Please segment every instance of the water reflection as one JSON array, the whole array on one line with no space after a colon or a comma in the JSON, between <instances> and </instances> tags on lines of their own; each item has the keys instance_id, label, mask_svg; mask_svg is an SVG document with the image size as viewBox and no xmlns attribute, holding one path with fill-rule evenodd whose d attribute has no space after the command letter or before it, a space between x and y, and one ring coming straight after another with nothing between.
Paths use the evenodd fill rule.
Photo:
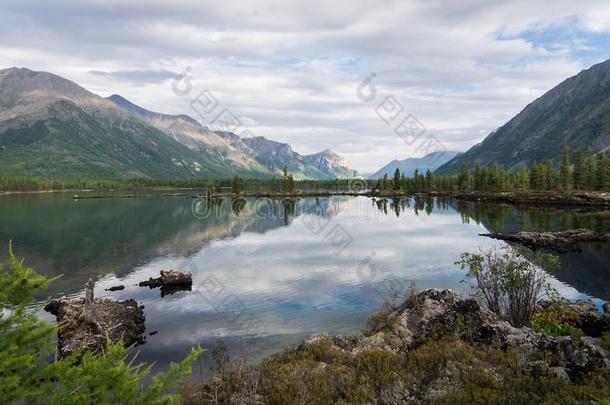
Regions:
<instances>
[{"instance_id":1,"label":"water reflection","mask_svg":"<svg viewBox=\"0 0 610 405\"><path fill-rule=\"evenodd\" d=\"M396 199L345 197L271 200L229 199L153 198L73 201L66 195L24 195L0 197L0 246L13 239L17 254L38 270L49 276L64 274L44 295L78 294L88 277L98 280L96 297L133 298L145 306L147 331L159 331L141 348L143 360L156 360L159 367L184 356L193 344L211 345L220 336L236 351L245 340L257 358L318 331L341 333L358 330L391 289L406 289L412 280L421 288L446 287L462 290L468 287L454 264L462 252L503 243L477 235L486 231L557 230L583 226L602 232L610 227L609 211L551 210L457 201L453 199L424 196ZM553 274L560 290L570 298L589 297L610 300L609 249L594 244L561 256L562 268ZM139 281L158 276L160 270L187 268L193 273L192 291L158 291L136 286ZM107 293L104 289L122 283L126 289Z\"/></svg>"}]
</instances>

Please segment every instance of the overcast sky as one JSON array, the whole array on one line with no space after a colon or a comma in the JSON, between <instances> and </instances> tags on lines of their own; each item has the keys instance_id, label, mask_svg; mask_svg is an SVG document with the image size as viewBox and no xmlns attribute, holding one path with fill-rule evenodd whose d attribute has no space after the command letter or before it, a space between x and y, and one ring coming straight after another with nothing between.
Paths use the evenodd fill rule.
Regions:
<instances>
[{"instance_id":1,"label":"overcast sky","mask_svg":"<svg viewBox=\"0 0 610 405\"><path fill-rule=\"evenodd\" d=\"M412 114L425 128L425 136L435 136L446 150L466 150L553 86L591 65L610 58L610 3L606 1L499 1L479 0L457 1L317 1L237 1L83 0L26 1L3 0L0 11L0 68L20 66L59 74L104 97L116 92L147 109L168 113L186 113L206 123L215 117L197 117L190 104L203 90L209 90L219 103L218 111L227 107L243 124L238 131L289 143L303 155L329 148L343 155L353 167L371 173L392 159L423 155L426 149L416 142L406 143L393 131L402 118ZM358 97L358 85L373 72L374 97ZM403 107L392 121L387 110L375 110L389 96ZM186 72L191 86L174 82L176 75Z\"/></svg>"}]
</instances>

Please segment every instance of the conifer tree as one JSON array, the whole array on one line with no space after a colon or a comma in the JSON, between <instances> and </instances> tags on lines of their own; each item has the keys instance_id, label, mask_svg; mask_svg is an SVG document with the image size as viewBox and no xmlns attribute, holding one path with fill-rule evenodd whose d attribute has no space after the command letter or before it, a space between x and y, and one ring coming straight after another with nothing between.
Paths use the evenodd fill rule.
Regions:
<instances>
[{"instance_id":1,"label":"conifer tree","mask_svg":"<svg viewBox=\"0 0 610 405\"><path fill-rule=\"evenodd\" d=\"M583 150L578 150L575 156L573 174L573 180L574 188L578 189L582 189L586 188L586 183L585 156Z\"/></svg>"},{"instance_id":2,"label":"conifer tree","mask_svg":"<svg viewBox=\"0 0 610 405\"><path fill-rule=\"evenodd\" d=\"M570 176L570 169L569 156L568 149L566 143L564 145L562 156L562 161L560 170L559 183L560 187L563 192L567 192L571 189Z\"/></svg>"},{"instance_id":3,"label":"conifer tree","mask_svg":"<svg viewBox=\"0 0 610 405\"><path fill-rule=\"evenodd\" d=\"M399 190L400 188L401 173L399 168L397 167L394 173L393 179L392 182L393 190Z\"/></svg>"}]
</instances>

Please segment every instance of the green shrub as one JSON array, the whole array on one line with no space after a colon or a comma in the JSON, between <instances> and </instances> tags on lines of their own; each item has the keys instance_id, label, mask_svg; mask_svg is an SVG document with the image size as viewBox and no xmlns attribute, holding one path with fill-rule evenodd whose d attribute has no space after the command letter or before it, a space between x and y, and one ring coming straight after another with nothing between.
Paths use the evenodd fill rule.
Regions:
<instances>
[{"instance_id":1,"label":"green shrub","mask_svg":"<svg viewBox=\"0 0 610 405\"><path fill-rule=\"evenodd\" d=\"M553 303L546 308L537 311L532 318L531 325L535 331L551 336L566 336L574 334L578 331L577 325L578 315L571 311L566 311L558 304Z\"/></svg>"},{"instance_id":2,"label":"green shrub","mask_svg":"<svg viewBox=\"0 0 610 405\"><path fill-rule=\"evenodd\" d=\"M505 318L515 327L529 326L532 317L543 294L549 291L550 287L546 280L547 276L544 269L558 266L559 261L557 257L546 253L534 252L522 247L514 248L506 246L499 249L494 247L477 253L464 253L458 263L462 269L467 271L467 277L475 280L477 291L489 309L501 317Z\"/></svg>"}]
</instances>

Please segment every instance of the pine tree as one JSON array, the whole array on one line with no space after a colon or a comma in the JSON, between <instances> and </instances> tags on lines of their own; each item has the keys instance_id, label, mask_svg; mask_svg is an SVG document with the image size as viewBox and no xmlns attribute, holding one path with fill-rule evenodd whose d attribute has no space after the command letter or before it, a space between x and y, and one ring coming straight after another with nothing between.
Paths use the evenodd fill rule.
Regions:
<instances>
[{"instance_id":1,"label":"pine tree","mask_svg":"<svg viewBox=\"0 0 610 405\"><path fill-rule=\"evenodd\" d=\"M587 180L586 176L585 161L585 156L583 150L578 150L575 156L573 174L573 180L574 188L581 190L586 188Z\"/></svg>"},{"instance_id":2,"label":"pine tree","mask_svg":"<svg viewBox=\"0 0 610 405\"><path fill-rule=\"evenodd\" d=\"M294 179L292 174L289 174L287 180L287 191L291 192L291 193L295 191L295 184Z\"/></svg>"},{"instance_id":3,"label":"pine tree","mask_svg":"<svg viewBox=\"0 0 610 405\"><path fill-rule=\"evenodd\" d=\"M433 189L433 177L432 173L430 169L428 169L425 176L425 188L428 192L429 191Z\"/></svg>"},{"instance_id":4,"label":"pine tree","mask_svg":"<svg viewBox=\"0 0 610 405\"><path fill-rule=\"evenodd\" d=\"M236 174L233 178L232 183L232 193L237 194L241 193L243 190L243 181L240 177L240 176Z\"/></svg>"},{"instance_id":5,"label":"pine tree","mask_svg":"<svg viewBox=\"0 0 610 405\"><path fill-rule=\"evenodd\" d=\"M571 189L570 176L570 169L569 156L568 149L566 144L564 144L561 167L560 170L559 183L560 187L563 192L567 192Z\"/></svg>"},{"instance_id":6,"label":"pine tree","mask_svg":"<svg viewBox=\"0 0 610 405\"><path fill-rule=\"evenodd\" d=\"M462 165L460 172L458 176L458 184L460 189L462 190L466 190L470 188L470 179L471 175L470 174L469 164L470 163L466 162Z\"/></svg>"},{"instance_id":7,"label":"pine tree","mask_svg":"<svg viewBox=\"0 0 610 405\"><path fill-rule=\"evenodd\" d=\"M400 188L401 173L399 168L397 167L394 173L393 179L392 182L393 190L399 190Z\"/></svg>"},{"instance_id":8,"label":"pine tree","mask_svg":"<svg viewBox=\"0 0 610 405\"><path fill-rule=\"evenodd\" d=\"M480 191L483 189L482 174L481 166L479 162L477 162L475 169L474 179L475 185L475 189Z\"/></svg>"},{"instance_id":9,"label":"pine tree","mask_svg":"<svg viewBox=\"0 0 610 405\"><path fill-rule=\"evenodd\" d=\"M603 191L610 190L610 158L604 153L602 152L597 155L597 171L596 175L597 183L597 189Z\"/></svg>"},{"instance_id":10,"label":"pine tree","mask_svg":"<svg viewBox=\"0 0 610 405\"><path fill-rule=\"evenodd\" d=\"M521 166L521 167L518 173L519 178L518 182L519 186L522 190L528 190L530 187L530 180L528 174L528 172L525 166Z\"/></svg>"},{"instance_id":11,"label":"pine tree","mask_svg":"<svg viewBox=\"0 0 610 405\"><path fill-rule=\"evenodd\" d=\"M595 155L592 148L590 147L587 153L587 190L594 190L596 186L596 170L597 172L596 164L596 160Z\"/></svg>"}]
</instances>

